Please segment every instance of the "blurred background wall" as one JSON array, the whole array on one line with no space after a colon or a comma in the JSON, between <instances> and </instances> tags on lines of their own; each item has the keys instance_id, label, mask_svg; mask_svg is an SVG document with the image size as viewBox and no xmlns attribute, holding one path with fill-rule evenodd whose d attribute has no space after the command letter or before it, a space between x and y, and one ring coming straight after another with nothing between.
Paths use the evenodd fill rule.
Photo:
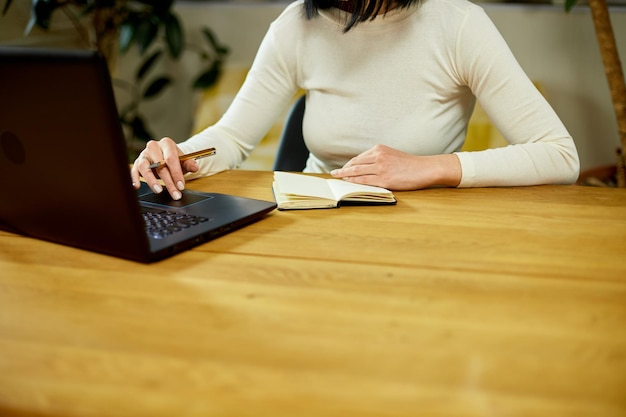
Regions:
<instances>
[{"instance_id":1,"label":"blurred background wall","mask_svg":"<svg viewBox=\"0 0 626 417\"><path fill-rule=\"evenodd\" d=\"M618 144L615 119L589 10L583 5L566 14L560 5L496 3L481 3L499 29L528 75L536 83L560 116L574 138L579 150L583 169L614 162L614 151ZM210 91L192 92L189 85L197 70L198 61L191 56L176 64L168 64L162 70L175 73L176 83L158 100L144 105L144 112L149 116L152 129L157 137L168 136L182 141L194 132L214 122L230 103L253 60L258 46L271 21L276 18L288 3L282 1L264 2L222 2L178 1L175 9L184 23L189 43L203 42L200 28L207 27L214 31L221 42L229 47L230 51L220 83ZM36 29L26 39L22 35L29 13L29 2L18 0L6 16L0 19L0 44L9 44L63 46L80 46L70 23L61 19L53 24L53 36ZM472 121L469 148L487 145L500 146L503 139L492 129L486 116L478 109ZM278 120L275 126L243 168L254 169L270 169L282 120ZM610 10L621 59L626 61L626 6L616 6ZM119 58L115 77L130 79L140 60L132 51ZM116 92L119 104L125 101L123 94Z\"/></svg>"}]
</instances>

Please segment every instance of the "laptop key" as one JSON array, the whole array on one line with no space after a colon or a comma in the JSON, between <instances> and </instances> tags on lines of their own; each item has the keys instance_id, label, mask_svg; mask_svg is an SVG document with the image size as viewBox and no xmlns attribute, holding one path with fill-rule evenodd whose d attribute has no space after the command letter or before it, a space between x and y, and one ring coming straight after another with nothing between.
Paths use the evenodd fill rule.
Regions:
<instances>
[{"instance_id":1,"label":"laptop key","mask_svg":"<svg viewBox=\"0 0 626 417\"><path fill-rule=\"evenodd\" d=\"M182 231L182 230L209 220L209 219L202 217L173 212L154 210L149 210L145 208L142 208L142 214L145 224L146 231L148 235L155 239L162 239L174 233Z\"/></svg>"}]
</instances>

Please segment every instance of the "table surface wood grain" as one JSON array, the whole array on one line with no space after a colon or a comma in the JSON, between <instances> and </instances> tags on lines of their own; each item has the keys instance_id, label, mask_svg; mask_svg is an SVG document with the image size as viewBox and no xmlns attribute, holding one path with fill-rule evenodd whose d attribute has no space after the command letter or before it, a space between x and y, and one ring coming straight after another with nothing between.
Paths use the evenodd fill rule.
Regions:
<instances>
[{"instance_id":1,"label":"table surface wood grain","mask_svg":"<svg viewBox=\"0 0 626 417\"><path fill-rule=\"evenodd\" d=\"M151 416L360 416L525 416L626 416L626 190L571 186L540 186L515 188L437 189L397 193L397 206L346 206L338 209L272 212L263 220L167 260L146 265L0 232L0 416ZM271 172L229 171L189 183L189 188L271 200Z\"/></svg>"}]
</instances>

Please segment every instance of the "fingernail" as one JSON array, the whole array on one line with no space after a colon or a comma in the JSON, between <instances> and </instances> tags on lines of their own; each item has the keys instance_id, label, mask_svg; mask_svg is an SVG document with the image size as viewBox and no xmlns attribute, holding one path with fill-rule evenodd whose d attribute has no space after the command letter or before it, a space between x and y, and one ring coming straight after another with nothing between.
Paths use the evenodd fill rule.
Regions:
<instances>
[{"instance_id":1,"label":"fingernail","mask_svg":"<svg viewBox=\"0 0 626 417\"><path fill-rule=\"evenodd\" d=\"M182 191L185 187L184 188L184 183L182 181L178 181L177 184L177 188Z\"/></svg>"},{"instance_id":2,"label":"fingernail","mask_svg":"<svg viewBox=\"0 0 626 417\"><path fill-rule=\"evenodd\" d=\"M182 195L179 191L175 191L172 196L174 200L180 200L182 196Z\"/></svg>"},{"instance_id":3,"label":"fingernail","mask_svg":"<svg viewBox=\"0 0 626 417\"><path fill-rule=\"evenodd\" d=\"M331 175L335 175L338 171L336 168L334 171L333 169L330 173Z\"/></svg>"},{"instance_id":4,"label":"fingernail","mask_svg":"<svg viewBox=\"0 0 626 417\"><path fill-rule=\"evenodd\" d=\"M159 184L155 184L153 187L153 191L157 194L160 194L163 190L163 189Z\"/></svg>"}]
</instances>

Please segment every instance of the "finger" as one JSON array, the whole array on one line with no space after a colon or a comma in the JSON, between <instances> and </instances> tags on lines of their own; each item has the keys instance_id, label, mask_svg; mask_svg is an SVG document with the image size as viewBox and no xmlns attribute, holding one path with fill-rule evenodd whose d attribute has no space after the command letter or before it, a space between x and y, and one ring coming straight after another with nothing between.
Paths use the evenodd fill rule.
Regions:
<instances>
[{"instance_id":1,"label":"finger","mask_svg":"<svg viewBox=\"0 0 626 417\"><path fill-rule=\"evenodd\" d=\"M377 152L379 152L376 147L367 150L357 155L348 161L343 167L348 167L356 165L365 164L370 164L375 163L376 157Z\"/></svg>"},{"instance_id":2,"label":"finger","mask_svg":"<svg viewBox=\"0 0 626 417\"><path fill-rule=\"evenodd\" d=\"M197 161L192 159L192 160L185 161L183 164L183 173L190 172L197 172L199 168ZM183 179L184 181L184 176Z\"/></svg>"},{"instance_id":3,"label":"finger","mask_svg":"<svg viewBox=\"0 0 626 417\"><path fill-rule=\"evenodd\" d=\"M363 164L363 154L359 154L361 155L358 155L349 160L342 168L345 168L361 164L362 162Z\"/></svg>"},{"instance_id":4,"label":"finger","mask_svg":"<svg viewBox=\"0 0 626 417\"><path fill-rule=\"evenodd\" d=\"M146 147L139 155L135 163L139 173L154 192L158 193L162 192L162 188L159 183L154 171L150 167L151 164L163 160L163 154L160 148L159 141L151 140L146 143Z\"/></svg>"},{"instance_id":5,"label":"finger","mask_svg":"<svg viewBox=\"0 0 626 417\"><path fill-rule=\"evenodd\" d=\"M136 164L140 173L143 175L144 179L155 193L162 193L163 187L158 180L160 178L171 197L176 200L180 199L182 195L179 190L184 188L184 182L176 181L173 177L172 171L178 171L177 176L182 179L182 172L178 156L180 152L177 146L173 140L169 138L164 138L159 141L152 140L147 143L146 148L142 153ZM151 163L165 161L165 165L155 169L150 168Z\"/></svg>"},{"instance_id":6,"label":"finger","mask_svg":"<svg viewBox=\"0 0 626 417\"><path fill-rule=\"evenodd\" d=\"M162 173L162 169L159 170L159 174L166 185L168 190L173 197L174 191L177 190L182 191L185 186L183 167L179 160L179 158L182 152L171 138L166 137L161 140L160 144L167 170Z\"/></svg>"},{"instance_id":7,"label":"finger","mask_svg":"<svg viewBox=\"0 0 626 417\"><path fill-rule=\"evenodd\" d=\"M152 169L149 168L152 162L144 153L145 151L140 154L133 167L144 179L144 180L153 191L154 193L159 194L163 191L163 189L154 173ZM139 182L135 182L133 178L133 184L139 184Z\"/></svg>"},{"instance_id":8,"label":"finger","mask_svg":"<svg viewBox=\"0 0 626 417\"><path fill-rule=\"evenodd\" d=\"M376 174L376 166L371 163L359 163L349 166L346 164L345 166L339 169L331 171L331 175L336 177L343 178L356 177L366 175L372 175Z\"/></svg>"},{"instance_id":9,"label":"finger","mask_svg":"<svg viewBox=\"0 0 626 417\"><path fill-rule=\"evenodd\" d=\"M182 198L182 193L175 184L171 174L170 167L168 166L164 166L155 170L163 182L167 190L170 195L174 200L178 200Z\"/></svg>"},{"instance_id":10,"label":"finger","mask_svg":"<svg viewBox=\"0 0 626 417\"><path fill-rule=\"evenodd\" d=\"M132 165L131 172L131 180L132 184L135 189L139 189L140 187L140 177L136 162Z\"/></svg>"},{"instance_id":11,"label":"finger","mask_svg":"<svg viewBox=\"0 0 626 417\"><path fill-rule=\"evenodd\" d=\"M372 174L363 175L343 178L343 179L349 182L367 185L379 186L383 187L384 186L380 178L376 175Z\"/></svg>"}]
</instances>

